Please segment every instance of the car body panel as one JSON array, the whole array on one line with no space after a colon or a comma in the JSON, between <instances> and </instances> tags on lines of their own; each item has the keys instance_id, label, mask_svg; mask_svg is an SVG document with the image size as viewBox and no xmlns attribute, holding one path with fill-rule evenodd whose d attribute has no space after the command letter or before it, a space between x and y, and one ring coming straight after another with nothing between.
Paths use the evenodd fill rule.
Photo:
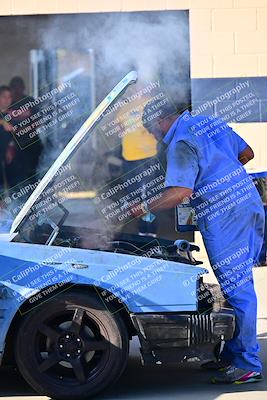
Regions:
<instances>
[{"instance_id":1,"label":"car body panel","mask_svg":"<svg viewBox=\"0 0 267 400\"><path fill-rule=\"evenodd\" d=\"M4 350L4 346L9 327L17 311L30 297L32 301L32 308L36 307L35 301L39 299L38 292L45 301L47 287L57 287L70 283L75 289L75 285L94 286L97 295L103 295L103 291L108 291L116 296L129 313L161 312L165 313L172 312L189 312L197 310L197 281L199 276L207 272L204 268L158 259L92 250L76 249L65 247L39 245L35 244L2 242L0 252L1 275L0 282L2 293L0 304L1 327L0 332L0 352ZM126 290L124 285L135 284L137 281L141 282L142 291L138 293L134 289ZM3 291L8 288L7 293ZM183 290L179 290L182 286Z\"/></svg>"},{"instance_id":2,"label":"car body panel","mask_svg":"<svg viewBox=\"0 0 267 400\"><path fill-rule=\"evenodd\" d=\"M59 283L64 277L74 284L92 285L98 288L105 289L115 293L131 312L143 312L149 308L151 312L162 311L195 311L197 307L196 295L195 291L197 278L208 271L203 268L164 260L102 251L79 249L72 249L63 247L36 245L21 243L7 243L2 243L0 252L1 274L1 283L18 293L22 296L21 302L38 291L38 287L45 287L45 283L50 282L50 284ZM138 291L132 285L138 280L143 290ZM48 273L43 281L37 280L43 273ZM47 279L48 274L52 274L54 270L53 279ZM132 291L127 290L131 285ZM27 287L32 290L25 291ZM163 286L167 290L162 290ZM183 290L178 291L183 286Z\"/></svg>"}]
</instances>

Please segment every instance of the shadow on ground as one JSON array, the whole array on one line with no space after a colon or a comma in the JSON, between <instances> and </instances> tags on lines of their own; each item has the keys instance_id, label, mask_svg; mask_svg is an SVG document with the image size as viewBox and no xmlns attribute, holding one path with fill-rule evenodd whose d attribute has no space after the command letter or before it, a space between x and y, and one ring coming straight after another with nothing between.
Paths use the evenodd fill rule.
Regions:
<instances>
[{"instance_id":1,"label":"shadow on ground","mask_svg":"<svg viewBox=\"0 0 267 400\"><path fill-rule=\"evenodd\" d=\"M176 398L180 398L184 400L200 400L231 399L235 400L239 398L243 400L247 398L255 400L267 398L267 380L256 384L236 385L214 385L208 382L212 374L203 370L196 364L187 364L176 366L164 366L142 367L138 355L138 344L136 340L132 343L131 356L126 371L118 382L103 394L97 397L97 399L106 400L130 399L141 400L172 400ZM30 400L32 396L36 396L35 392L31 390L16 371L7 368L1 370L0 379L0 397L9 397L15 400L16 396L20 396L22 400L24 395L26 400ZM262 349L261 354L262 359L267 361L267 333L259 336L260 344ZM254 396L255 391L262 394L262 398L259 394ZM267 374L267 363L265 362L265 370ZM41 399L45 399L45 397L35 397ZM242 396L245 391L246 396Z\"/></svg>"}]
</instances>

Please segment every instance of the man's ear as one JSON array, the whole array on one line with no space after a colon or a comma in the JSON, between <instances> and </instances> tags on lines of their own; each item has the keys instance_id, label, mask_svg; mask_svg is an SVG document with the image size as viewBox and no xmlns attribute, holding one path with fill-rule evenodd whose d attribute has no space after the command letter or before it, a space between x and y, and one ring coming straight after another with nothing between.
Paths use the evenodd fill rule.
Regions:
<instances>
[{"instance_id":1,"label":"man's ear","mask_svg":"<svg viewBox=\"0 0 267 400\"><path fill-rule=\"evenodd\" d=\"M159 118L158 123L161 129L164 133L167 133L168 129L169 131L170 121L167 119L160 119Z\"/></svg>"},{"instance_id":2,"label":"man's ear","mask_svg":"<svg viewBox=\"0 0 267 400\"><path fill-rule=\"evenodd\" d=\"M176 114L175 116L168 117L163 119L159 119L159 124L162 131L166 134L174 122L177 118Z\"/></svg>"}]
</instances>

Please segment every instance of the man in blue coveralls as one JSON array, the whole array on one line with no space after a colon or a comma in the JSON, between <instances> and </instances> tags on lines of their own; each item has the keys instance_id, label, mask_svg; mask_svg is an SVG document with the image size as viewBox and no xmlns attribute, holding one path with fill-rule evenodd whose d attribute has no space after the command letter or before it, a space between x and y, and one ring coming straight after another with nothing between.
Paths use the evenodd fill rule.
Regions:
<instances>
[{"instance_id":1,"label":"man in blue coveralls","mask_svg":"<svg viewBox=\"0 0 267 400\"><path fill-rule=\"evenodd\" d=\"M143 125L159 140L163 140L166 146L167 166L164 191L158 198L146 203L142 203L132 214L139 217L152 210L160 210L173 208L184 201L189 199L196 212L198 225L201 232L211 265L220 284L224 295L234 310L236 321L236 326L233 338L226 343L218 363L210 363L210 368L218 370L212 382L241 383L256 382L262 380L262 368L256 336L257 302L254 286L252 268L257 262L262 245L264 232L264 212L261 200L252 180L243 166L254 157L253 151L244 140L235 133L226 123L211 116L192 115L189 111L173 115L173 109L167 105L162 107L162 102L153 99L145 108L143 116Z\"/></svg>"}]
</instances>

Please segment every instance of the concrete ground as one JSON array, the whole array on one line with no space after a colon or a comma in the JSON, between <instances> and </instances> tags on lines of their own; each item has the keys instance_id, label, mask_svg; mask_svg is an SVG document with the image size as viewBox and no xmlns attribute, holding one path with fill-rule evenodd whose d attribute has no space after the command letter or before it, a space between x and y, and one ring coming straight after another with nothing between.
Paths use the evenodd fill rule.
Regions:
<instances>
[{"instance_id":1,"label":"concrete ground","mask_svg":"<svg viewBox=\"0 0 267 400\"><path fill-rule=\"evenodd\" d=\"M257 384L237 385L213 385L209 383L209 378L211 374L202 370L196 365L142 367L139 360L138 348L138 344L136 340L132 342L130 358L127 369L119 381L103 395L99 396L98 399L105 400L173 400L177 398L185 400L267 400L267 268L255 268L255 279L259 302L258 321L258 336L261 347L261 356L263 361L266 380ZM38 396L34 393L17 373L8 369L2 369L0 375L0 397L9 400L43 400L47 397Z\"/></svg>"}]
</instances>

